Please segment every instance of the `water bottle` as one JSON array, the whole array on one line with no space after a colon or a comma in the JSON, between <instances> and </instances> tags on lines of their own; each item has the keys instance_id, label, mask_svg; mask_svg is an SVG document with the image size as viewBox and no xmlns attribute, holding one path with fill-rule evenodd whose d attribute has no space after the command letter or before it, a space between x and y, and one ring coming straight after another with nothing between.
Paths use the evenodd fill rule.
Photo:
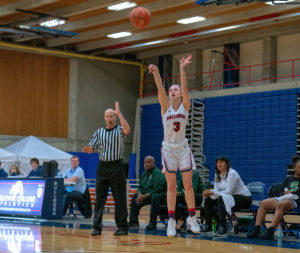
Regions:
<instances>
[{"instance_id":1,"label":"water bottle","mask_svg":"<svg viewBox=\"0 0 300 253\"><path fill-rule=\"evenodd\" d=\"M277 247L282 248L282 239L278 239L277 242Z\"/></svg>"},{"instance_id":2,"label":"water bottle","mask_svg":"<svg viewBox=\"0 0 300 253\"><path fill-rule=\"evenodd\" d=\"M281 239L282 241L283 235L283 231L282 230L281 223L279 223L278 226L278 234L277 235L278 239Z\"/></svg>"},{"instance_id":3,"label":"water bottle","mask_svg":"<svg viewBox=\"0 0 300 253\"><path fill-rule=\"evenodd\" d=\"M213 232L216 232L217 228L216 230L216 221L213 217L212 222L212 228Z\"/></svg>"}]
</instances>

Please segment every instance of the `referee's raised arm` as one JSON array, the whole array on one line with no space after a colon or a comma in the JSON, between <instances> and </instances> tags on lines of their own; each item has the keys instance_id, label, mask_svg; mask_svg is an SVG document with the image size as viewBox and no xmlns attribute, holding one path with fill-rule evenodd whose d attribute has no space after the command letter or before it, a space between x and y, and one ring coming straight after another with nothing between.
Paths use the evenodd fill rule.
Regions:
<instances>
[{"instance_id":1,"label":"referee's raised arm","mask_svg":"<svg viewBox=\"0 0 300 253\"><path fill-rule=\"evenodd\" d=\"M130 128L128 123L122 114L119 108L119 103L117 100L115 103L115 113L118 117L120 121L121 125L123 129L123 133L126 135L128 135L130 132Z\"/></svg>"}]
</instances>

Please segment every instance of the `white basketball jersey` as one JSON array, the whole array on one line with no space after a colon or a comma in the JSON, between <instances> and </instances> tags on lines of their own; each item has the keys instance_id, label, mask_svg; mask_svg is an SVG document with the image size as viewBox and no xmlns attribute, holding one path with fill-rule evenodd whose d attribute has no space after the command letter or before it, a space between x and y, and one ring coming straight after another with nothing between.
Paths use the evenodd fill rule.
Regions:
<instances>
[{"instance_id":1,"label":"white basketball jersey","mask_svg":"<svg viewBox=\"0 0 300 253\"><path fill-rule=\"evenodd\" d=\"M164 129L164 142L166 142L172 144L178 144L184 141L185 139L186 130L186 126L188 122L188 114L185 109L182 103L179 107L178 111L175 111L171 105L167 110L162 116L162 121Z\"/></svg>"}]
</instances>

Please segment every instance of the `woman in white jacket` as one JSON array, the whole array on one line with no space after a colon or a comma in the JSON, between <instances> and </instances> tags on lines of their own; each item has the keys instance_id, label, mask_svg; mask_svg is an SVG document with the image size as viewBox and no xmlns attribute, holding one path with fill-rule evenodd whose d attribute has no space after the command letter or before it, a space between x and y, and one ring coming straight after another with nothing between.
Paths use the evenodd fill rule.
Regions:
<instances>
[{"instance_id":1,"label":"woman in white jacket","mask_svg":"<svg viewBox=\"0 0 300 253\"><path fill-rule=\"evenodd\" d=\"M200 232L211 232L212 230L213 207L216 206L217 208L217 215L219 228L214 235L223 235L227 233L226 222L226 214L231 215L231 210L234 206L237 209L245 208L245 209L249 208L252 202L251 194L241 179L237 171L236 171L230 167L230 160L224 155L217 157L216 162L214 184L214 189L212 190L207 189L203 192L203 196L205 199L204 205L205 215L205 222L207 227Z\"/></svg>"}]
</instances>

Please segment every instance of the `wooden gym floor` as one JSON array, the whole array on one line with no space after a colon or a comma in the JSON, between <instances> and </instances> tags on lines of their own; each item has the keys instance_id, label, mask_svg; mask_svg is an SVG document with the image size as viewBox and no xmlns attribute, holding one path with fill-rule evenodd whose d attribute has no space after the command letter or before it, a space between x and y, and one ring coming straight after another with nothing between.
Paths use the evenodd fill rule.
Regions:
<instances>
[{"instance_id":1,"label":"wooden gym floor","mask_svg":"<svg viewBox=\"0 0 300 253\"><path fill-rule=\"evenodd\" d=\"M129 252L136 253L185 252L234 253L238 252L245 253L256 252L254 253L266 252L287 253L296 252L300 252L300 240L293 237L285 237L281 240L266 241L258 239L254 239L250 240L245 237L245 232L235 236L231 230L226 237L218 238L210 236L197 235L186 232L181 232L174 238L167 237L164 225L160 223L156 231L148 231L144 229L148 221L146 216L142 214L140 218L140 228L130 228L128 236L117 237L113 235L115 228L113 220L113 214L104 214L104 228L101 236L94 237L90 236L92 225L92 220L87 220L80 218L69 217L65 219L53 221L23 219L8 219L4 217L0 218L0 252L11 252L15 253L24 252L85 252Z\"/></svg>"}]
</instances>

